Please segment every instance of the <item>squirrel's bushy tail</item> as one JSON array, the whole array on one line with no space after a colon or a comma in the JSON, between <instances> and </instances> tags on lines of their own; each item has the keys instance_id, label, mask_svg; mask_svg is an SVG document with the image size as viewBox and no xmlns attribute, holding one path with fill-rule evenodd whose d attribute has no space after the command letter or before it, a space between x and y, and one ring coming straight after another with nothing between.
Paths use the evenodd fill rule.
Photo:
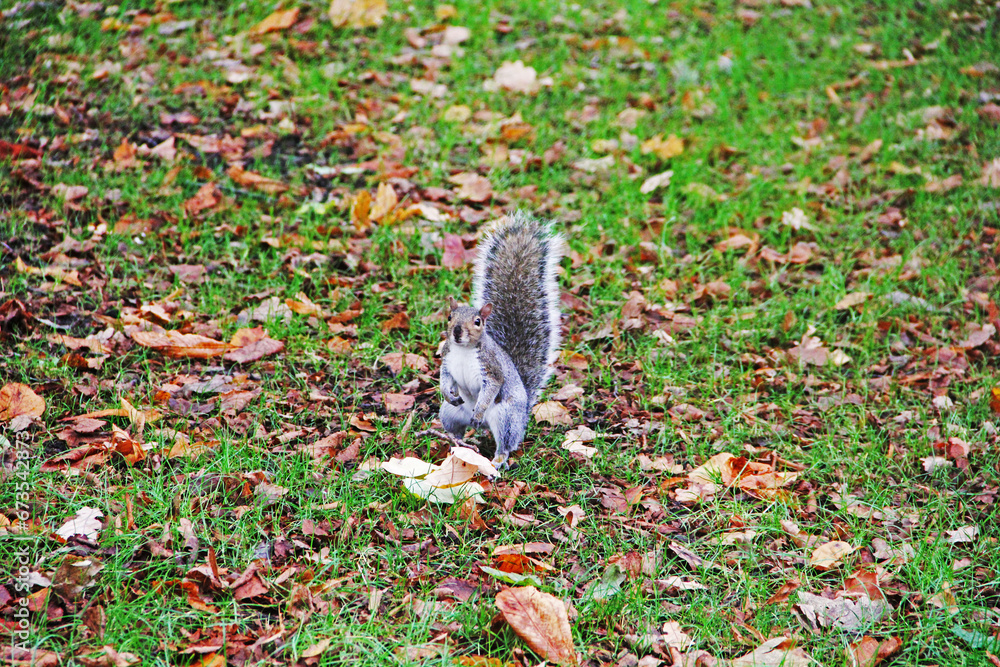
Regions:
<instances>
[{"instance_id":1,"label":"squirrel's bushy tail","mask_svg":"<svg viewBox=\"0 0 1000 667\"><path fill-rule=\"evenodd\" d=\"M478 309L488 302L494 306L487 323L487 331L512 359L525 386L529 408L534 405L542 388L550 377L561 344L560 297L557 276L558 265L565 252L565 241L548 222L541 222L520 210L498 220L485 232L478 245L473 288L473 305Z\"/></svg>"}]
</instances>

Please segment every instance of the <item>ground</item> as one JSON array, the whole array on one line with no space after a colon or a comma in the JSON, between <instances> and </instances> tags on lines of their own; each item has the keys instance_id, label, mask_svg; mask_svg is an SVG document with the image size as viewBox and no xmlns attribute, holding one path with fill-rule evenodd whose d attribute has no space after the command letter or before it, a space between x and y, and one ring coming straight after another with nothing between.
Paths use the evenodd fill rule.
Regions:
<instances>
[{"instance_id":1,"label":"ground","mask_svg":"<svg viewBox=\"0 0 1000 667\"><path fill-rule=\"evenodd\" d=\"M0 620L7 630L0 654L17 664L539 664L627 665L874 664L999 665L997 516L1000 149L1000 13L987 2L804 0L432 3L205 3L181 2L23 2L4 6L0 23ZM513 207L553 221L570 245L560 270L565 348L512 469L493 479L478 474L482 502L429 503L390 473L404 456L440 464L451 446L435 434L438 356L449 296L468 299L477 234Z\"/></svg>"}]
</instances>

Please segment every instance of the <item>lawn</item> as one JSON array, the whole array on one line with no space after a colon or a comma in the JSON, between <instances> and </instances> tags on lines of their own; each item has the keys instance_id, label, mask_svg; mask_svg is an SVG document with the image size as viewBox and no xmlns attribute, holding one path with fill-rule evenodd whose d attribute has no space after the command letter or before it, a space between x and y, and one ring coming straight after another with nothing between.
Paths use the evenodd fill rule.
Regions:
<instances>
[{"instance_id":1,"label":"lawn","mask_svg":"<svg viewBox=\"0 0 1000 667\"><path fill-rule=\"evenodd\" d=\"M946 0L883 2L803 0L433 3L368 0L263 4L167 2L20 2L0 10L0 654L17 665L535 665L541 662L588 665L1000 665L1000 568L996 504L1000 481L1000 267L1000 11L991 3ZM490 222L517 207L553 222L569 241L561 269L564 351L512 468L482 484L481 502L434 503L412 494L381 464L407 456L439 464L451 446L437 435L439 349L451 296L468 301L477 235Z\"/></svg>"}]
</instances>

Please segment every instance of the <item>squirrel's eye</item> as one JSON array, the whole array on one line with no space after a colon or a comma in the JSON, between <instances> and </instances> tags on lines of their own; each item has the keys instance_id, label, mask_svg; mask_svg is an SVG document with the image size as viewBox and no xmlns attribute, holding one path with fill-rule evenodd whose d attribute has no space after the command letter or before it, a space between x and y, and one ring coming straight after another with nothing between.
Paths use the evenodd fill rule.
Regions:
<instances>
[{"instance_id":1,"label":"squirrel's eye","mask_svg":"<svg viewBox=\"0 0 1000 667\"><path fill-rule=\"evenodd\" d=\"M481 326L481 319L478 317L477 316L474 320L474 325L477 327Z\"/></svg>"}]
</instances>

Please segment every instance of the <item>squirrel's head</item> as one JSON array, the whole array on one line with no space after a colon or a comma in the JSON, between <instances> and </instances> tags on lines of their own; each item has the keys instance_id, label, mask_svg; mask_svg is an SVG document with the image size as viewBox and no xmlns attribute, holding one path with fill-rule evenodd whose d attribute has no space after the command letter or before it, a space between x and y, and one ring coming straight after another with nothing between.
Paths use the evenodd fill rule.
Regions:
<instances>
[{"instance_id":1,"label":"squirrel's head","mask_svg":"<svg viewBox=\"0 0 1000 667\"><path fill-rule=\"evenodd\" d=\"M468 306L462 306L454 298L449 297L450 312L448 323L448 337L452 343L460 346L473 347L478 344L485 330L486 321L492 311L492 304L488 303L478 310Z\"/></svg>"}]
</instances>

